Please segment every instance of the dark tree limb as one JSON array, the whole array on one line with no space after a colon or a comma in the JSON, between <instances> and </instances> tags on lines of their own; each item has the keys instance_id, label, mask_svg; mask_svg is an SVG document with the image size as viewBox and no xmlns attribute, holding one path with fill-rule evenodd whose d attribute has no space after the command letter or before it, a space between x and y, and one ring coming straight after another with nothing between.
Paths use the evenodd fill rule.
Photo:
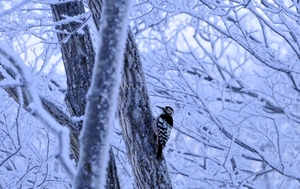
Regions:
<instances>
[{"instance_id":1,"label":"dark tree limb","mask_svg":"<svg viewBox=\"0 0 300 189\"><path fill-rule=\"evenodd\" d=\"M100 22L101 14L102 10L103 2L102 0L88 0L88 5L90 10L92 14L92 16L95 26L98 31L100 30Z\"/></svg>"},{"instance_id":2,"label":"dark tree limb","mask_svg":"<svg viewBox=\"0 0 300 189\"><path fill-rule=\"evenodd\" d=\"M92 69L94 64L95 54L88 26L78 22L71 22L56 26L56 29L62 31L57 33L58 38L61 46L62 57L67 78L67 90L65 98L65 101L68 108L72 117L75 116L79 117L84 115L85 106L86 102L86 94L91 82ZM85 13L84 7L82 1L70 1L70 2L55 4L51 5L53 16L54 21L57 22L64 20L66 15L70 17L79 15ZM76 31L80 30L80 32Z\"/></svg>"},{"instance_id":3,"label":"dark tree limb","mask_svg":"<svg viewBox=\"0 0 300 189\"><path fill-rule=\"evenodd\" d=\"M86 93L90 86L95 57L95 54L89 30L87 25L83 26L81 23L75 22L70 22L70 23L57 26L56 30L67 31L69 33L57 33L58 38L61 43L61 48L62 56L67 78L67 84L68 86L65 101L68 107L71 116L75 116L79 117L85 114L84 113L86 102ZM64 19L64 15L73 16L79 15L84 13L84 7L82 1L73 1L69 2L56 4L51 6L53 14L54 21L60 21ZM110 161L107 170L108 174L106 182L106 188L116 189L120 189L115 161L112 149L110 147ZM100 23L100 17L102 9L102 1L96 1L96 4L91 8L97 12L98 18L93 17L94 19L98 19ZM78 162L79 156L79 143L77 143L76 154L76 162ZM75 32L80 29L83 31L83 34ZM80 129L81 131L82 122L80 122ZM99 25L97 29L99 30Z\"/></svg>"},{"instance_id":4,"label":"dark tree limb","mask_svg":"<svg viewBox=\"0 0 300 189\"><path fill-rule=\"evenodd\" d=\"M164 157L160 162L156 158L156 148L155 137L151 127L153 117L151 112L148 93L143 69L138 52L138 50L131 32L129 32L126 48L122 84L119 96L119 117L123 132L123 136L127 150L128 155L133 171L137 188L172 188L171 180Z\"/></svg>"},{"instance_id":5,"label":"dark tree limb","mask_svg":"<svg viewBox=\"0 0 300 189\"><path fill-rule=\"evenodd\" d=\"M92 67L94 63L94 53L89 31L87 26L82 26L82 24L77 22L71 22L56 26L56 29L62 31L62 33L57 33L57 36L60 42L61 46L61 52L67 78L67 90L65 98L65 101L71 116L71 117L76 116L80 117L80 116L84 115L85 103L86 103L85 96L89 86L91 77ZM75 16L84 13L84 8L82 2L78 1L70 2L55 4L51 5L53 16L54 21L58 22L65 19L64 15L65 16ZM78 163L79 159L79 144L78 133L76 141L76 146L72 146L72 153L75 158L76 164ZM81 121L75 129L80 132L82 125ZM84 34L77 33L76 31L81 29ZM71 128L71 131L75 128Z\"/></svg>"}]
</instances>

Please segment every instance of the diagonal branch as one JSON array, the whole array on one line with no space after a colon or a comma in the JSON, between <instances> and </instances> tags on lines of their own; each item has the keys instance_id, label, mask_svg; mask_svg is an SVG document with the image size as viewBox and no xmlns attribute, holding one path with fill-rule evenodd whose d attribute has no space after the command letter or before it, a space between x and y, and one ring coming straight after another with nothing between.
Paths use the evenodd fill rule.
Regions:
<instances>
[{"instance_id":1,"label":"diagonal branch","mask_svg":"<svg viewBox=\"0 0 300 189\"><path fill-rule=\"evenodd\" d=\"M40 97L41 101L44 109L61 125L68 127L70 130L70 146L72 154L76 162L79 158L79 147L78 149L79 144L78 137L80 133L79 127L80 123L78 122L74 122L67 113L62 110L61 108L51 101L41 96ZM4 87L3 89L18 103L20 102L19 98L19 94L16 88L12 87ZM14 79L16 79L16 75L17 75L14 70L6 66L0 62L0 64L5 71L6 71L8 75ZM23 107L26 111L30 112L28 107L29 103L27 98L23 91L22 95L23 101ZM5 77L0 71L0 81L5 79Z\"/></svg>"},{"instance_id":2,"label":"diagonal branch","mask_svg":"<svg viewBox=\"0 0 300 189\"><path fill-rule=\"evenodd\" d=\"M16 69L20 75L21 79L21 83L23 84L23 92L28 102L28 106L27 107L30 113L35 116L38 120L46 126L55 134L60 138L59 147L63 153L58 155L61 163L64 168L72 180L74 176L74 168L70 161L67 158L69 143L63 143L64 139L69 139L69 130L62 127L57 123L53 117L51 117L49 113L43 108L42 103L36 91L36 87L33 81L31 81L30 75L26 68L25 64L23 62L16 53L8 48L8 47L1 44L0 47L0 54L11 63Z\"/></svg>"}]
</instances>

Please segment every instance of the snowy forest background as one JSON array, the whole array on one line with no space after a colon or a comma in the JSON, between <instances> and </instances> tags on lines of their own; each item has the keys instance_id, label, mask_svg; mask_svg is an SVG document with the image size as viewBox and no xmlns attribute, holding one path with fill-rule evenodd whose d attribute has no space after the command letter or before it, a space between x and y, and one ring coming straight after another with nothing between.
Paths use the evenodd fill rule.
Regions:
<instances>
[{"instance_id":1,"label":"snowy forest background","mask_svg":"<svg viewBox=\"0 0 300 189\"><path fill-rule=\"evenodd\" d=\"M240 188L293 189L300 188L300 112L300 73L299 68L300 48L300 2L295 0L220 0L136 0L133 5L130 20L130 33L137 45L130 48L139 50L135 57L140 59L143 66L142 70L131 69L131 73L144 72L147 88L152 113L155 117L159 112L155 105L170 105L175 109L174 128L167 146L164 150L165 161L160 165L155 159L155 155L142 157L150 160L149 175L155 168L165 170L169 176L173 188ZM86 84L90 82L92 58L99 47L99 23L102 1L98 0L67 2L37 0L33 1L3 0L0 4L0 100L0 188L72 188L73 183L61 162L62 154L70 154L74 167L77 162L78 149L68 150L64 144L68 142L68 138L62 138L56 127L70 126L71 130L71 148L75 146L84 115ZM117 169L116 177L120 185L114 187L125 188L148 188L140 185L134 161L138 161L142 156L133 154L126 138L128 134L118 119L125 115L116 112L114 123L114 131L111 137L111 148ZM41 99L42 106L24 96L24 88L30 90L33 96ZM53 128L42 121L49 113L56 121ZM154 141L154 136L145 131L144 137ZM140 151L141 154L152 154L146 145L146 152ZM76 51L65 50L76 46ZM65 63L72 60L75 65ZM157 184L157 188L171 188L161 186ZM19 60L18 64L13 64L14 60ZM65 27L74 27L69 31ZM26 78L22 71L26 70ZM71 43L76 39L78 43ZM144 117L141 113L137 117Z\"/></svg>"}]
</instances>

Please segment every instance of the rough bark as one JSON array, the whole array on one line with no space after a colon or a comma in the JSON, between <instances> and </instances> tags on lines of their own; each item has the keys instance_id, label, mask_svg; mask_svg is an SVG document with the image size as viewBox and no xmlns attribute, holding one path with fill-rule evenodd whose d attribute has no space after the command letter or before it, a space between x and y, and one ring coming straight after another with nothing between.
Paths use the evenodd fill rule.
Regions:
<instances>
[{"instance_id":1,"label":"rough bark","mask_svg":"<svg viewBox=\"0 0 300 189\"><path fill-rule=\"evenodd\" d=\"M88 5L90 10L92 14L93 19L95 26L98 31L100 30L100 21L102 9L103 4L102 0L88 0Z\"/></svg>"},{"instance_id":2,"label":"rough bark","mask_svg":"<svg viewBox=\"0 0 300 189\"><path fill-rule=\"evenodd\" d=\"M162 161L156 160L156 150L155 137L151 127L153 119L151 112L145 78L137 47L134 40L133 35L129 32L126 48L122 83L119 96L119 110L118 110L120 122L123 130L123 136L127 150L128 155L134 175L136 187L141 189L146 188L146 189L165 188L165 189L172 188L171 180L168 171L166 162L162 156Z\"/></svg>"},{"instance_id":3,"label":"rough bark","mask_svg":"<svg viewBox=\"0 0 300 189\"><path fill-rule=\"evenodd\" d=\"M71 117L75 116L79 117L84 115L84 110L86 101L85 98L86 93L90 84L92 69L94 62L94 53L89 31L87 25L82 28L84 35L80 34L75 31L79 30L82 26L82 24L78 22L68 22L70 23L63 24L56 26L56 29L62 31L57 33L57 36L60 42L61 46L61 51L67 79L67 90L65 98L65 102L67 106L70 113ZM51 5L53 16L54 21L58 22L64 20L66 16L76 16L84 13L84 8L82 2L77 1L75 2L71 2L55 4ZM79 149L78 134L77 139L76 146L71 147L73 156L77 164L79 160ZM82 124L83 123L79 122L77 130L81 131ZM68 32L69 34L65 33Z\"/></svg>"},{"instance_id":4,"label":"rough bark","mask_svg":"<svg viewBox=\"0 0 300 189\"><path fill-rule=\"evenodd\" d=\"M67 78L67 90L66 94L65 99L66 104L70 112L71 116L75 116L79 117L84 115L85 106L86 102L86 94L91 82L92 69L94 64L95 54L89 31L88 25L84 25L87 20L83 20L83 23L77 22L71 22L64 24L56 26L57 30L62 31L57 33L57 36L61 45L61 52ZM56 4L51 5L53 16L54 21L57 22L64 20L66 16L73 17L85 13L84 8L82 1L73 1L69 2ZM80 32L76 31L80 30Z\"/></svg>"}]
</instances>

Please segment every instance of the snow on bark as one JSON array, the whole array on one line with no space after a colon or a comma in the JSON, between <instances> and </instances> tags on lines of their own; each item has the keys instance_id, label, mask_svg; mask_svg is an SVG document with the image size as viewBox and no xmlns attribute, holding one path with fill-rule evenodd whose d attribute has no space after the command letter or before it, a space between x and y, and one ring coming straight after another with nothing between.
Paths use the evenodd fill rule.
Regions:
<instances>
[{"instance_id":1,"label":"snow on bark","mask_svg":"<svg viewBox=\"0 0 300 189\"><path fill-rule=\"evenodd\" d=\"M55 29L58 30L57 35L59 42L60 40L62 58L65 70L67 81L67 89L65 97L65 101L71 117L81 117L84 113L86 102L85 97L91 82L92 69L94 64L95 54L90 33L87 25L79 23L77 19L83 19L82 16L86 14L84 8L83 2L79 1L73 1L61 3L51 5L52 15L56 25ZM78 164L79 158L79 143L78 138L79 134L78 134L71 137L71 151L74 157L76 164ZM82 121L78 121L77 128L71 128L71 132L79 133L82 127ZM83 35L77 32L80 27L83 33ZM64 19L69 16L71 18Z\"/></svg>"},{"instance_id":2,"label":"snow on bark","mask_svg":"<svg viewBox=\"0 0 300 189\"><path fill-rule=\"evenodd\" d=\"M87 25L74 21L70 22L70 20L66 21L66 17L72 17L71 21L72 20L85 13L83 2L79 1L70 1L72 2L67 2L55 4L51 5L52 12L55 23L60 23L54 29L61 31L56 33L59 41L60 41L62 57L67 78L67 90L65 98L65 102L67 106L72 117L75 116L79 117L83 115L86 103L85 97L88 89L90 87L92 71L94 63L95 58L95 54L89 30ZM82 34L77 31L81 29Z\"/></svg>"},{"instance_id":3,"label":"snow on bark","mask_svg":"<svg viewBox=\"0 0 300 189\"><path fill-rule=\"evenodd\" d=\"M115 117L117 97L121 80L121 73L123 66L123 58L128 25L131 6L132 1L123 1L106 1L104 4L104 10L101 21L100 39L99 52L94 67L91 86L87 95L87 103L84 122L80 144L81 146L78 170L74 184L74 188L105 188L106 168L109 157L110 135L112 128L112 119Z\"/></svg>"}]
</instances>

